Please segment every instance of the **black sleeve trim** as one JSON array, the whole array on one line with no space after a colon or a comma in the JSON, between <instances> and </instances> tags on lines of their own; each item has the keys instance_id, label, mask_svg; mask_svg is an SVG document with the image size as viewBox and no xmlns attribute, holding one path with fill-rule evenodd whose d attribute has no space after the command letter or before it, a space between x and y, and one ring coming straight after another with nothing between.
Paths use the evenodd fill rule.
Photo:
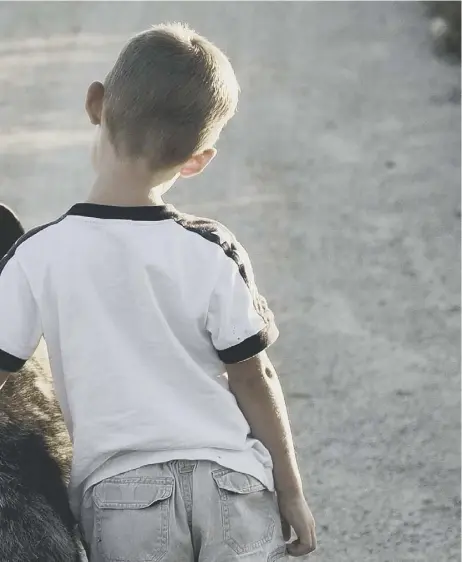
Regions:
<instances>
[{"instance_id":1,"label":"black sleeve trim","mask_svg":"<svg viewBox=\"0 0 462 562\"><path fill-rule=\"evenodd\" d=\"M8 353L0 349L0 370L8 372L17 372L23 367L27 360L22 359Z\"/></svg>"},{"instance_id":2,"label":"black sleeve trim","mask_svg":"<svg viewBox=\"0 0 462 562\"><path fill-rule=\"evenodd\" d=\"M224 350L217 350L218 355L222 362L226 364L234 364L244 361L253 357L266 349L276 341L279 335L278 329L274 323L271 323L265 328L253 336L250 337L236 345Z\"/></svg>"}]
</instances>

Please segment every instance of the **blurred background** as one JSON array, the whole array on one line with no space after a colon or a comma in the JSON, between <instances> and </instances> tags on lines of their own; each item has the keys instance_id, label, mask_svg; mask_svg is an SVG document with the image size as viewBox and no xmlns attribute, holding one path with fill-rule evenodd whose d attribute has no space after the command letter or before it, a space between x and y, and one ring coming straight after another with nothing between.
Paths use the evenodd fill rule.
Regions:
<instances>
[{"instance_id":1,"label":"blurred background","mask_svg":"<svg viewBox=\"0 0 462 562\"><path fill-rule=\"evenodd\" d=\"M243 90L238 113L219 142L219 157L201 178L179 183L168 198L181 210L218 219L233 230L253 258L257 282L275 312L282 335L270 354L279 370L288 401L307 494L318 525L319 551L310 558L331 561L460 561L460 61L460 2L344 2L62 2L0 2L0 200L14 208L28 228L55 218L77 201L84 200L93 178L88 155L93 132L84 111L86 89L92 80L103 80L127 38L152 23L182 20L218 44L230 57Z\"/></svg>"}]
</instances>

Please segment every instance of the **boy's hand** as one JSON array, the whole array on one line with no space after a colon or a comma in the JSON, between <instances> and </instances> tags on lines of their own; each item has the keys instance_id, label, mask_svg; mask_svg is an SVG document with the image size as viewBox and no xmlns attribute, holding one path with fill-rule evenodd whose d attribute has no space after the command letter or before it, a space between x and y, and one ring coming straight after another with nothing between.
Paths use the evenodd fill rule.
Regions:
<instances>
[{"instance_id":1,"label":"boy's hand","mask_svg":"<svg viewBox=\"0 0 462 562\"><path fill-rule=\"evenodd\" d=\"M280 511L284 540L290 540L292 528L298 538L287 545L287 551L290 556L297 557L305 555L314 551L317 545L314 519L310 509L305 499L302 494L292 495L278 494L279 507Z\"/></svg>"}]
</instances>

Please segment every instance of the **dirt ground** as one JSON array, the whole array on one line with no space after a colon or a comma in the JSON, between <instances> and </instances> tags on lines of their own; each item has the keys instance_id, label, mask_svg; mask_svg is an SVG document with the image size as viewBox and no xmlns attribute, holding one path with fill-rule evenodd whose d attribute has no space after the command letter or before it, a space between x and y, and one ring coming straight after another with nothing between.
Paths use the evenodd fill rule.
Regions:
<instances>
[{"instance_id":1,"label":"dirt ground","mask_svg":"<svg viewBox=\"0 0 462 562\"><path fill-rule=\"evenodd\" d=\"M460 561L460 361L460 71L434 58L421 5L415 2L322 2L48 3L0 2L0 200L12 206L30 227L54 218L87 193L92 177L88 157L91 129L83 110L86 87L93 79L103 79L127 36L153 23L169 20L185 20L223 48L232 60L242 87L240 111L221 139L219 157L202 178L177 185L170 200L183 210L216 218L232 228L253 258L257 281L275 311L282 336L271 353L285 386L307 492L318 525L319 549L312 559L341 562Z\"/></svg>"}]
</instances>

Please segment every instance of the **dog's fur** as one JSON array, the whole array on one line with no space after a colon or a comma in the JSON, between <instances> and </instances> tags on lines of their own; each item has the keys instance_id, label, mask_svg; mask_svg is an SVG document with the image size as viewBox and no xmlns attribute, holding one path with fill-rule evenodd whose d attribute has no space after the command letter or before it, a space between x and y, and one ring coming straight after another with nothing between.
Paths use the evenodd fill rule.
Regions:
<instances>
[{"instance_id":1,"label":"dog's fur","mask_svg":"<svg viewBox=\"0 0 462 562\"><path fill-rule=\"evenodd\" d=\"M69 506L65 483L68 473L71 447L58 404L50 386L48 393L43 390L51 383L45 367L32 358L19 373L12 375L0 392L0 562L80 562L80 555L75 522ZM24 234L24 229L10 209L0 204L0 258L5 254L18 238Z\"/></svg>"},{"instance_id":2,"label":"dog's fur","mask_svg":"<svg viewBox=\"0 0 462 562\"><path fill-rule=\"evenodd\" d=\"M6 254L20 236L24 234L24 229L20 222L13 212L9 208L4 205L0 204L0 259Z\"/></svg>"}]
</instances>

